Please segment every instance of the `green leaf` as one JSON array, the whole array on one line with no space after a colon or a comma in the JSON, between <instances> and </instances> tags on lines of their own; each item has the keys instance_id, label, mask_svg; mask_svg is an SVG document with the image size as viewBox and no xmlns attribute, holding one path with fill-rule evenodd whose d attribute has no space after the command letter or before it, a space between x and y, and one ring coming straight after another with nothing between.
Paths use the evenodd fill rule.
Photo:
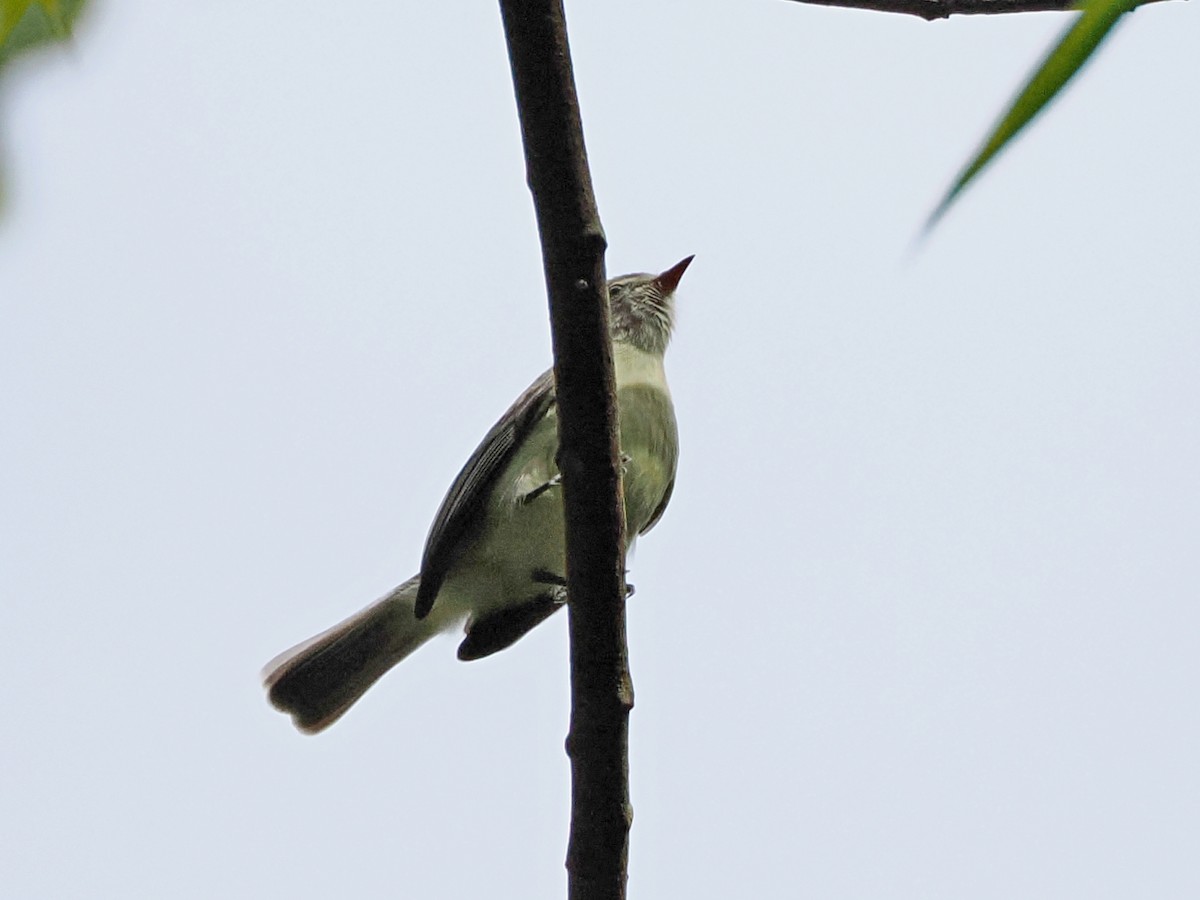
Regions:
<instances>
[{"instance_id":1,"label":"green leaf","mask_svg":"<svg viewBox=\"0 0 1200 900\"><path fill-rule=\"evenodd\" d=\"M86 4L86 0L0 0L0 75L13 58L32 48L55 41L63 41L70 38L73 25ZM0 213L4 202L3 178L0 178Z\"/></svg>"},{"instance_id":2,"label":"green leaf","mask_svg":"<svg viewBox=\"0 0 1200 900\"><path fill-rule=\"evenodd\" d=\"M964 168L925 224L924 233L928 234L966 187L1050 102L1084 65L1122 17L1145 0L1084 0L1078 5L1081 11L1028 80L970 162Z\"/></svg>"},{"instance_id":3,"label":"green leaf","mask_svg":"<svg viewBox=\"0 0 1200 900\"><path fill-rule=\"evenodd\" d=\"M0 0L0 70L15 56L28 49L48 42L68 39L74 22L85 5L86 0Z\"/></svg>"}]
</instances>

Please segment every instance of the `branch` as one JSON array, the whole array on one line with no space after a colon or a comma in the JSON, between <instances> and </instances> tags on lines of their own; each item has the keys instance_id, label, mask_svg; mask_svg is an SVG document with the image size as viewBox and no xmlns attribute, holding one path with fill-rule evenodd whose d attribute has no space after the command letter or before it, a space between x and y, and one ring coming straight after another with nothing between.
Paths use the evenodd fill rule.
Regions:
<instances>
[{"instance_id":1,"label":"branch","mask_svg":"<svg viewBox=\"0 0 1200 900\"><path fill-rule=\"evenodd\" d=\"M628 717L632 703L625 630L624 519L617 454L616 410L603 255L606 245L591 186L561 0L500 0L525 150L528 182L535 204L550 305L559 424L558 462L564 494L571 657L572 714L567 746L572 768L572 816L567 861L570 900L619 900L625 896L628 834L632 815L628 795Z\"/></svg>"},{"instance_id":2,"label":"branch","mask_svg":"<svg viewBox=\"0 0 1200 900\"><path fill-rule=\"evenodd\" d=\"M952 15L982 15L1050 11L1070 11L1077 7L1078 0L792 0L813 5L867 10L879 12L915 15L929 21L946 18ZM1144 0L1143 5L1160 0Z\"/></svg>"}]
</instances>

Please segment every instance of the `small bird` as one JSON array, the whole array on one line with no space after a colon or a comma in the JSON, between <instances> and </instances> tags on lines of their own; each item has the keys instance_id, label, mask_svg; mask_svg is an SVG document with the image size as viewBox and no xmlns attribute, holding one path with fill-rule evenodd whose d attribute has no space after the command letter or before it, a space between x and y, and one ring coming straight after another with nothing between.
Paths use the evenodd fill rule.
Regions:
<instances>
[{"instance_id":1,"label":"small bird","mask_svg":"<svg viewBox=\"0 0 1200 900\"><path fill-rule=\"evenodd\" d=\"M487 434L447 491L429 532L419 573L347 620L279 655L266 666L263 677L271 704L289 715L303 733L318 733L340 718L381 676L431 638L464 622L465 637L458 649L459 660L475 660L507 648L566 603L564 515L556 457L558 447L555 386L552 369L535 380ZM651 529L663 515L674 486L678 452L676 419L664 371L664 355L673 330L675 289L693 256L658 274L629 274L608 281L626 523L630 542Z\"/></svg>"}]
</instances>

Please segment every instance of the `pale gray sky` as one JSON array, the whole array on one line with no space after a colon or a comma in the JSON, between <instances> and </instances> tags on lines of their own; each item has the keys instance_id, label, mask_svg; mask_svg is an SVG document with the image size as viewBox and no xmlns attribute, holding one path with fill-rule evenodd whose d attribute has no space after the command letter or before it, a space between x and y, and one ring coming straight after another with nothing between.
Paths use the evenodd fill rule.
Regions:
<instances>
[{"instance_id":1,"label":"pale gray sky","mask_svg":"<svg viewBox=\"0 0 1200 900\"><path fill-rule=\"evenodd\" d=\"M1137 12L1057 107L970 193L918 255L906 255L924 215L1065 19L1055 14L936 23L778 2L623 1L568 8L610 273L661 268L696 253L680 291L680 326L668 360L684 448L671 511L637 550L630 629L634 681L631 898L1192 898L1200 896L1200 610L1200 296L1200 194L1196 174L1200 8L1167 2ZM257 671L275 653L346 615L416 571L426 528L448 483L489 425L550 359L540 263L496 5L379 4L332 16L328 5L99 3L74 47L17 67L0 94L10 204L0 230L0 686L0 894L24 900L250 897L562 897L568 787L565 617L495 658L464 666L445 638L404 663L328 734L305 739L263 702Z\"/></svg>"}]
</instances>

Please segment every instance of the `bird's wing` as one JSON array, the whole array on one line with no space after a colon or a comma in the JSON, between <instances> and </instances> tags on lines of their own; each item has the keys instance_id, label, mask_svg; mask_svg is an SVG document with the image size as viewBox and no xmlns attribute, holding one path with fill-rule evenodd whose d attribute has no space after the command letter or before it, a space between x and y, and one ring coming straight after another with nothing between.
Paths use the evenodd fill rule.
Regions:
<instances>
[{"instance_id":1,"label":"bird's wing","mask_svg":"<svg viewBox=\"0 0 1200 900\"><path fill-rule=\"evenodd\" d=\"M504 470L525 437L546 414L555 401L553 370L547 370L523 393L486 435L451 485L436 515L426 542L421 568L421 581L414 609L419 619L427 615L450 569L466 547L484 518L480 514L487 503L496 480Z\"/></svg>"}]
</instances>

